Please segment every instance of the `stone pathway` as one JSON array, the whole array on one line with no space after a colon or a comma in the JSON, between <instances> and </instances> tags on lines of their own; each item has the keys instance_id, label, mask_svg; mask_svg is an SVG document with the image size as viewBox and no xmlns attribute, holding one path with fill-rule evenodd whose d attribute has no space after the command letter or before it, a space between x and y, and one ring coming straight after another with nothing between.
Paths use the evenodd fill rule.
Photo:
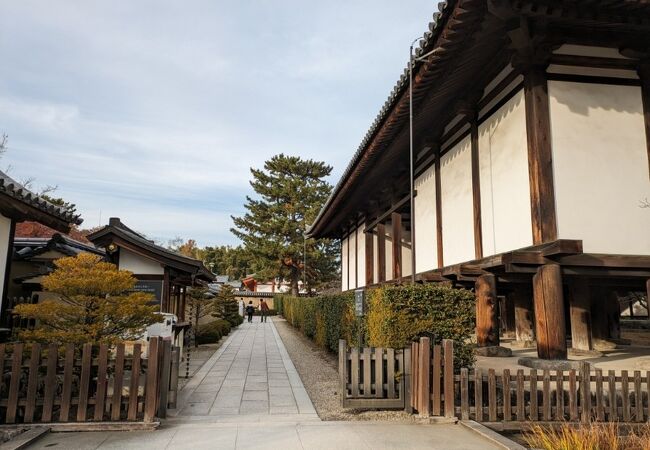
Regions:
<instances>
[{"instance_id":1,"label":"stone pathway","mask_svg":"<svg viewBox=\"0 0 650 450\"><path fill-rule=\"evenodd\" d=\"M120 449L233 449L335 449L339 450L380 449L446 449L487 450L501 447L459 425L446 424L430 425L407 424L392 422L326 422L319 419L297 372L272 322L262 323L257 318L253 324L244 323L233 331L221 347L205 364L179 393L179 409L171 412L159 429L152 432L97 432L51 433L28 447L36 449Z\"/></svg>"},{"instance_id":2,"label":"stone pathway","mask_svg":"<svg viewBox=\"0 0 650 450\"><path fill-rule=\"evenodd\" d=\"M231 334L223 345L206 363L180 393L179 400L180 410L170 412L170 416L180 420L240 421L279 420L319 420L309 397L272 321L261 323L256 316L253 323L243 323Z\"/></svg>"}]
</instances>

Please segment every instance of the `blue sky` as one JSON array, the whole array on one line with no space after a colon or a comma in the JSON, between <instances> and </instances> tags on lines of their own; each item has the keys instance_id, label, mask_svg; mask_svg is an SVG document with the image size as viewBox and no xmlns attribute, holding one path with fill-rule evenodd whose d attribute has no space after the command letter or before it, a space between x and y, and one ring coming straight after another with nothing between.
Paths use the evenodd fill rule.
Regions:
<instances>
[{"instance_id":1,"label":"blue sky","mask_svg":"<svg viewBox=\"0 0 650 450\"><path fill-rule=\"evenodd\" d=\"M218 1L16 1L2 0L0 23L0 133L9 134L9 150L0 163L15 179L36 178L36 186L59 185L57 195L77 204L88 228L106 222L110 216L119 216L126 224L163 242L178 236L195 239L202 245L235 244L229 216L242 214L246 195L251 195L249 167L261 167L270 156L281 152L325 161L334 167L331 183L336 182L405 66L410 42L425 31L438 2L433 1L356 0L323 2L222 0Z\"/></svg>"}]
</instances>

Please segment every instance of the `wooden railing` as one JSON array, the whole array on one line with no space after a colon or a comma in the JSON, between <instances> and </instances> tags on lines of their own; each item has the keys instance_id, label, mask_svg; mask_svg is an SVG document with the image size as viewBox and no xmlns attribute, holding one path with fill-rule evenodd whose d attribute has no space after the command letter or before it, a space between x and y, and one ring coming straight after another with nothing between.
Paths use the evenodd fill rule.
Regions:
<instances>
[{"instance_id":1,"label":"wooden railing","mask_svg":"<svg viewBox=\"0 0 650 450\"><path fill-rule=\"evenodd\" d=\"M592 370L588 363L582 363L580 370L554 371L529 369L512 372L507 369L497 372L493 369L483 370L462 368L458 374L453 371L453 344L450 340L432 347L428 338L422 338L411 346L412 364L412 391L410 397L413 408L423 416L438 415L482 422L515 422L562 421L585 422L596 421L643 422L650 419L650 372L608 371L606 375L600 369Z\"/></svg>"},{"instance_id":2,"label":"wooden railing","mask_svg":"<svg viewBox=\"0 0 650 450\"><path fill-rule=\"evenodd\" d=\"M341 396L343 407L388 409L405 407L409 381L407 367L410 367L410 349L375 348L371 347L359 348L348 348L346 340L339 340L339 371L341 391Z\"/></svg>"},{"instance_id":3,"label":"wooden railing","mask_svg":"<svg viewBox=\"0 0 650 450\"><path fill-rule=\"evenodd\" d=\"M56 345L26 344L20 343L0 344L1 375L0 388L0 424L27 423L129 421L153 422L156 416L164 416L170 395L174 398L177 382L172 376L174 360L178 364L170 342L153 337L148 343L147 354L144 359L142 345L137 343L127 350L126 344L119 344L112 349L105 345L86 344L80 347L70 344L61 349Z\"/></svg>"}]
</instances>

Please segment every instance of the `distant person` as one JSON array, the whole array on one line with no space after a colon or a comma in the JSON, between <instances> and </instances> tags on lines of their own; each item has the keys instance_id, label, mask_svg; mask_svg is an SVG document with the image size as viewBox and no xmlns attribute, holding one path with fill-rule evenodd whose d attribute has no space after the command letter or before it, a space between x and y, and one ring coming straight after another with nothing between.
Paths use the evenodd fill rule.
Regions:
<instances>
[{"instance_id":1,"label":"distant person","mask_svg":"<svg viewBox=\"0 0 650 450\"><path fill-rule=\"evenodd\" d=\"M262 322L266 322L266 318L268 314L269 308L268 304L266 303L264 299L261 299L260 301L261 321Z\"/></svg>"},{"instance_id":2,"label":"distant person","mask_svg":"<svg viewBox=\"0 0 650 450\"><path fill-rule=\"evenodd\" d=\"M249 323L252 323L252 320L255 309L252 301L249 301L249 303L246 307L246 311Z\"/></svg>"}]
</instances>

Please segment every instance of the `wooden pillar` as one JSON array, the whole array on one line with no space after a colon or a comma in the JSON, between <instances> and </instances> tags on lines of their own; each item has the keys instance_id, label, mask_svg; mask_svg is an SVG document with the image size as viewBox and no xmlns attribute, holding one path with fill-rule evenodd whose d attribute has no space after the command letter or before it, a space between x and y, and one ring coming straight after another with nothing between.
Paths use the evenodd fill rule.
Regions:
<instances>
[{"instance_id":1,"label":"wooden pillar","mask_svg":"<svg viewBox=\"0 0 650 450\"><path fill-rule=\"evenodd\" d=\"M515 316L514 297L512 292L509 292L504 298L502 303L504 308L500 308L500 315L503 319L505 326L505 332L502 336L510 338L515 338L516 334Z\"/></svg>"},{"instance_id":2,"label":"wooden pillar","mask_svg":"<svg viewBox=\"0 0 650 450\"><path fill-rule=\"evenodd\" d=\"M168 308L172 285L171 283L169 269L165 267L164 271L163 282L163 290L161 302L161 312L167 312Z\"/></svg>"},{"instance_id":3,"label":"wooden pillar","mask_svg":"<svg viewBox=\"0 0 650 450\"><path fill-rule=\"evenodd\" d=\"M557 240L557 224L555 204L555 193L553 181L553 172L548 87L545 68L540 66L534 66L527 69L524 75L525 106L530 190L533 244L537 244Z\"/></svg>"},{"instance_id":4,"label":"wooden pillar","mask_svg":"<svg viewBox=\"0 0 650 450\"><path fill-rule=\"evenodd\" d=\"M642 97L646 138L647 151L648 157L648 173L650 178L650 62L647 61L641 65L639 72L642 84ZM649 293L648 298L650 298L650 285L648 288Z\"/></svg>"},{"instance_id":5,"label":"wooden pillar","mask_svg":"<svg viewBox=\"0 0 650 450\"><path fill-rule=\"evenodd\" d=\"M402 256L401 252L402 230L402 219L401 214L394 212L391 215L392 229L392 233L393 273L393 279L400 279L402 275Z\"/></svg>"},{"instance_id":6,"label":"wooden pillar","mask_svg":"<svg viewBox=\"0 0 650 450\"><path fill-rule=\"evenodd\" d=\"M620 303L618 299L618 294L615 290L611 290L607 297L607 316L608 322L609 334L612 339L621 339L620 313Z\"/></svg>"},{"instance_id":7,"label":"wooden pillar","mask_svg":"<svg viewBox=\"0 0 650 450\"><path fill-rule=\"evenodd\" d=\"M377 282L381 283L386 281L386 234L385 225L381 223L377 225L378 247L378 278Z\"/></svg>"},{"instance_id":8,"label":"wooden pillar","mask_svg":"<svg viewBox=\"0 0 650 450\"><path fill-rule=\"evenodd\" d=\"M590 305L592 326L592 340L599 339L607 339L611 337L609 332L607 308L608 294L606 290L602 287L593 287L590 290L591 301Z\"/></svg>"},{"instance_id":9,"label":"wooden pillar","mask_svg":"<svg viewBox=\"0 0 650 450\"><path fill-rule=\"evenodd\" d=\"M491 274L486 274L478 277L475 283L476 303L476 327L477 343L478 347L498 346L500 344L499 335L499 329L497 309L496 277Z\"/></svg>"},{"instance_id":10,"label":"wooden pillar","mask_svg":"<svg viewBox=\"0 0 650 450\"><path fill-rule=\"evenodd\" d=\"M368 286L374 284L374 236L372 232L366 232L365 235L365 286Z\"/></svg>"},{"instance_id":11,"label":"wooden pillar","mask_svg":"<svg viewBox=\"0 0 650 450\"><path fill-rule=\"evenodd\" d=\"M471 160L472 180L473 202L473 217L475 252L476 259L483 258L482 227L481 198L480 183L479 147L478 144L479 137L477 117L470 121L471 145Z\"/></svg>"},{"instance_id":12,"label":"wooden pillar","mask_svg":"<svg viewBox=\"0 0 650 450\"><path fill-rule=\"evenodd\" d=\"M435 168L434 166L435 178L435 194L436 216L436 230L437 256L438 268L442 268L444 265L443 250L443 230L442 225L443 221L442 214L441 181L441 163L440 161L441 157L439 147L436 151Z\"/></svg>"},{"instance_id":13,"label":"wooden pillar","mask_svg":"<svg viewBox=\"0 0 650 450\"><path fill-rule=\"evenodd\" d=\"M547 264L539 267L533 279L533 286L538 357L544 359L566 359L567 355L565 318L564 313L564 301L561 270L560 266Z\"/></svg>"},{"instance_id":14,"label":"wooden pillar","mask_svg":"<svg viewBox=\"0 0 650 450\"><path fill-rule=\"evenodd\" d=\"M181 308L179 320L182 321L186 320L185 319L186 311L187 300L186 296L187 292L187 286L184 286L182 291L182 295Z\"/></svg>"},{"instance_id":15,"label":"wooden pillar","mask_svg":"<svg viewBox=\"0 0 650 450\"><path fill-rule=\"evenodd\" d=\"M531 343L535 340L534 327L534 316L532 292L527 286L517 286L510 295L513 297L515 320L515 333L516 341L523 343Z\"/></svg>"},{"instance_id":16,"label":"wooden pillar","mask_svg":"<svg viewBox=\"0 0 650 450\"><path fill-rule=\"evenodd\" d=\"M569 284L570 322L572 342L572 348L586 351L593 350L592 333L590 291L589 285L586 279L581 278L573 281Z\"/></svg>"}]
</instances>

